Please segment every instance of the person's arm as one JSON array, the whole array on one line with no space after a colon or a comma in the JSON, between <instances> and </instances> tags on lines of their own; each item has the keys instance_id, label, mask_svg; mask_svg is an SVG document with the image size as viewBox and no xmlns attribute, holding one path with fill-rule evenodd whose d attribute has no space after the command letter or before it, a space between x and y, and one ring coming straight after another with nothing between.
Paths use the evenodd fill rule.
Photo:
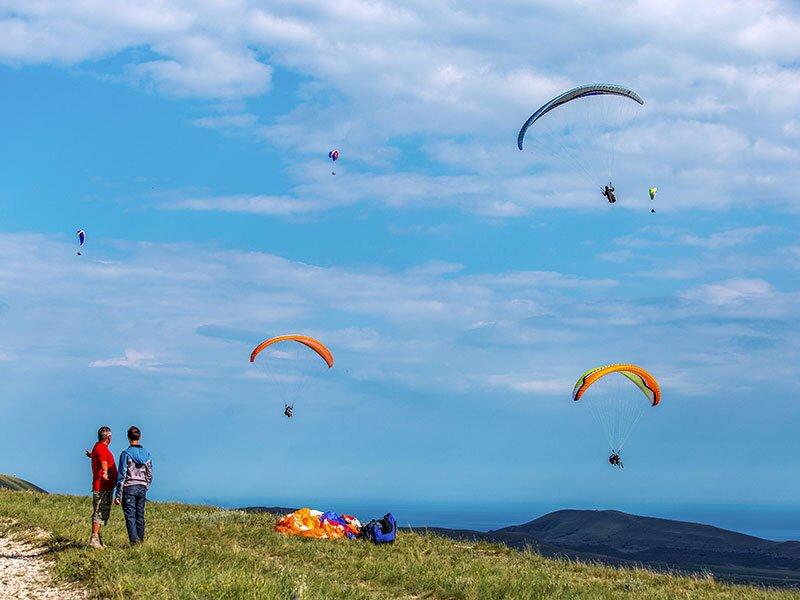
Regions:
<instances>
[{"instance_id":1,"label":"person's arm","mask_svg":"<svg viewBox=\"0 0 800 600\"><path fill-rule=\"evenodd\" d=\"M101 461L102 475L103 480L108 480L108 470L109 466L108 465L108 461Z\"/></svg>"},{"instance_id":2,"label":"person's arm","mask_svg":"<svg viewBox=\"0 0 800 600\"><path fill-rule=\"evenodd\" d=\"M127 465L129 458L127 451L123 451L120 455L117 480L114 495L117 500L121 495L122 489L127 473Z\"/></svg>"},{"instance_id":3,"label":"person's arm","mask_svg":"<svg viewBox=\"0 0 800 600\"><path fill-rule=\"evenodd\" d=\"M145 475L146 485L148 490L152 482L153 476L152 457L145 464Z\"/></svg>"}]
</instances>

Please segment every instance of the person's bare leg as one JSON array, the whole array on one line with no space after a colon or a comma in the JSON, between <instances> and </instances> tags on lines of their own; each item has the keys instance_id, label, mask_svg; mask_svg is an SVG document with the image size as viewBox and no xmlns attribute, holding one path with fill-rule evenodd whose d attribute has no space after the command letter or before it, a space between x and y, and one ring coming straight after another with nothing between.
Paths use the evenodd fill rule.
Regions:
<instances>
[{"instance_id":1,"label":"person's bare leg","mask_svg":"<svg viewBox=\"0 0 800 600\"><path fill-rule=\"evenodd\" d=\"M90 547L102 547L103 545L100 537L101 523L92 522L92 534L90 540Z\"/></svg>"}]
</instances>

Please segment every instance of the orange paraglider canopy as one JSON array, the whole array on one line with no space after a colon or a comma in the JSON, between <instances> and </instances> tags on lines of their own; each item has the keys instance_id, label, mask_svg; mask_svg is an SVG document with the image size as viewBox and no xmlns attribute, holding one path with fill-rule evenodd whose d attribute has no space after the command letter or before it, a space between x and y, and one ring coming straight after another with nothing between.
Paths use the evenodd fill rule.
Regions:
<instances>
[{"instance_id":1,"label":"orange paraglider canopy","mask_svg":"<svg viewBox=\"0 0 800 600\"><path fill-rule=\"evenodd\" d=\"M316 352L327 364L330 369L335 362L331 351L321 342L313 338L298 334L288 334L274 337L266 340L255 347L250 356L250 363L254 362L258 354L268 347L276 343L291 341L301 343Z\"/></svg>"}]
</instances>

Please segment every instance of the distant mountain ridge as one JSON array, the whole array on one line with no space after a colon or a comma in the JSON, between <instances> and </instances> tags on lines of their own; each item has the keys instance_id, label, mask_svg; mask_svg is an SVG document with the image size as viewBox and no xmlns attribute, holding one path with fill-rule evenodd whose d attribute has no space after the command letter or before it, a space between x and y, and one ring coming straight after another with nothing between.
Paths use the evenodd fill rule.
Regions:
<instances>
[{"instance_id":1,"label":"distant mountain ridge","mask_svg":"<svg viewBox=\"0 0 800 600\"><path fill-rule=\"evenodd\" d=\"M0 489L7 489L15 491L33 491L43 493L47 493L45 490L29 482L14 476L4 475L0 474Z\"/></svg>"},{"instance_id":2,"label":"distant mountain ridge","mask_svg":"<svg viewBox=\"0 0 800 600\"><path fill-rule=\"evenodd\" d=\"M431 528L432 532L451 538L499 542L517 549L532 548L545 555L567 557L623 565L638 564L653 568L698 572L710 572L719 577L731 580L795 586L800 586L800 541L776 542L703 524L635 515L613 510L560 510L521 525L511 526L488 532Z\"/></svg>"}]
</instances>

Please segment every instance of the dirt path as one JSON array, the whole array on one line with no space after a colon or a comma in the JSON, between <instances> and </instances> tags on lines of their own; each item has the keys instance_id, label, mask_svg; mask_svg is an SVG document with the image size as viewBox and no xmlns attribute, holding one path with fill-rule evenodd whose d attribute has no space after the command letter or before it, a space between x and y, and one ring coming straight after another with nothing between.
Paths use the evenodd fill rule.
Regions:
<instances>
[{"instance_id":1,"label":"dirt path","mask_svg":"<svg viewBox=\"0 0 800 600\"><path fill-rule=\"evenodd\" d=\"M22 540L10 537L0 537L0 599L41 599L84 600L89 596L80 589L70 586L57 585L53 581L48 562L43 556L45 548Z\"/></svg>"}]
</instances>

